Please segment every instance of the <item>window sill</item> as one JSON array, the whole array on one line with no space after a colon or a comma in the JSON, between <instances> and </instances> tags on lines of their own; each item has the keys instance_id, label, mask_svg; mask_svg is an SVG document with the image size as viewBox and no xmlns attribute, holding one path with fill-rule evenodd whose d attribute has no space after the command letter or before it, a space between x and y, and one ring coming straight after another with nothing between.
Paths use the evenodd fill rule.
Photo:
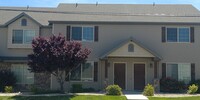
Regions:
<instances>
[{"instance_id":1,"label":"window sill","mask_svg":"<svg viewBox=\"0 0 200 100\"><path fill-rule=\"evenodd\" d=\"M94 40L90 41L82 40L71 40L69 41L81 42L87 42L91 43L96 42Z\"/></svg>"},{"instance_id":2,"label":"window sill","mask_svg":"<svg viewBox=\"0 0 200 100\"><path fill-rule=\"evenodd\" d=\"M180 44L178 43L187 44L192 44L194 42L162 42L165 43L175 43L173 44L177 43Z\"/></svg>"},{"instance_id":3,"label":"window sill","mask_svg":"<svg viewBox=\"0 0 200 100\"><path fill-rule=\"evenodd\" d=\"M35 83L30 84L24 83L16 83L16 85L33 85Z\"/></svg>"},{"instance_id":4,"label":"window sill","mask_svg":"<svg viewBox=\"0 0 200 100\"><path fill-rule=\"evenodd\" d=\"M7 47L10 48L19 48L28 49L32 49L32 44L8 44Z\"/></svg>"},{"instance_id":5,"label":"window sill","mask_svg":"<svg viewBox=\"0 0 200 100\"><path fill-rule=\"evenodd\" d=\"M74 83L78 82L76 83L81 82L95 82L93 80L91 81L69 81L72 82L76 82ZM67 82L69 82L68 80Z\"/></svg>"}]
</instances>

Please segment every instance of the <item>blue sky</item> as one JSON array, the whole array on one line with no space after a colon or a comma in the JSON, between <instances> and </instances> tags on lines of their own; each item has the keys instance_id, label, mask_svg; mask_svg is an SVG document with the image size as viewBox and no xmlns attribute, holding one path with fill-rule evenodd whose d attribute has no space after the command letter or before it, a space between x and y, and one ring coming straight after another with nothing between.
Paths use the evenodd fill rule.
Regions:
<instances>
[{"instance_id":1,"label":"blue sky","mask_svg":"<svg viewBox=\"0 0 200 100\"><path fill-rule=\"evenodd\" d=\"M0 6L25 6L29 5L31 7L55 7L60 3L96 3L96 1L98 1L99 4L107 3L118 4L122 3L123 4L152 4L154 2L157 4L191 4L198 8L199 10L200 8L200 0L4 0L0 0Z\"/></svg>"}]
</instances>

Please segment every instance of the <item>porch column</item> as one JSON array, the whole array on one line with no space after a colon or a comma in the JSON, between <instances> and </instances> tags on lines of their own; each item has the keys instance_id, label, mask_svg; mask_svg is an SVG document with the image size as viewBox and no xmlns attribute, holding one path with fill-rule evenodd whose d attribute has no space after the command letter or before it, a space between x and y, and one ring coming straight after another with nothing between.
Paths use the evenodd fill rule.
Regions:
<instances>
[{"instance_id":1,"label":"porch column","mask_svg":"<svg viewBox=\"0 0 200 100\"><path fill-rule=\"evenodd\" d=\"M154 78L157 79L158 77L158 61L154 61Z\"/></svg>"},{"instance_id":2,"label":"porch column","mask_svg":"<svg viewBox=\"0 0 200 100\"><path fill-rule=\"evenodd\" d=\"M108 60L107 58L105 61L105 67L104 78L103 82L104 80L104 83L103 86L104 84L103 88L105 89L108 85L108 69L109 65Z\"/></svg>"},{"instance_id":3,"label":"porch column","mask_svg":"<svg viewBox=\"0 0 200 100\"><path fill-rule=\"evenodd\" d=\"M158 68L159 60L154 59L153 62L154 60L154 85L153 83L155 91L157 94L160 90L160 81L158 76L160 75L158 75L159 71Z\"/></svg>"}]
</instances>

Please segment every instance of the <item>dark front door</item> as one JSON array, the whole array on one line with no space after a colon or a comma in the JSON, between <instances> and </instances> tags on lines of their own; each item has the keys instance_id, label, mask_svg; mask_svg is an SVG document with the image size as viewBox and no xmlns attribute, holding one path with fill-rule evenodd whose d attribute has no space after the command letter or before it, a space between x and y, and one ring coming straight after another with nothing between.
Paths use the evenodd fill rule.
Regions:
<instances>
[{"instance_id":1,"label":"dark front door","mask_svg":"<svg viewBox=\"0 0 200 100\"><path fill-rule=\"evenodd\" d=\"M123 89L125 89L125 86L126 82L125 84L126 77L125 72L126 68L125 65L126 67L125 63L115 63L114 66L114 84L118 85Z\"/></svg>"},{"instance_id":2,"label":"dark front door","mask_svg":"<svg viewBox=\"0 0 200 100\"><path fill-rule=\"evenodd\" d=\"M134 64L134 90L143 90L145 85L145 64Z\"/></svg>"}]
</instances>

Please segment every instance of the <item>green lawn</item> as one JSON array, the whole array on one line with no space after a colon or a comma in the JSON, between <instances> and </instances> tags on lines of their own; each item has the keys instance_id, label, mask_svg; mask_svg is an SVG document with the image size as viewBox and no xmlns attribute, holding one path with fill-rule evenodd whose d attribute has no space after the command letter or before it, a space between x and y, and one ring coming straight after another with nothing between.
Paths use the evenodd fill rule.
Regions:
<instances>
[{"instance_id":1,"label":"green lawn","mask_svg":"<svg viewBox=\"0 0 200 100\"><path fill-rule=\"evenodd\" d=\"M70 96L72 97L66 96L54 96L46 97L42 96L38 97L25 97L19 96L9 97L3 96L5 97L0 97L0 100L126 100L126 97L124 96ZM149 97L148 96L149 100L200 100L200 96L198 97L187 97L171 98L155 97Z\"/></svg>"},{"instance_id":2,"label":"green lawn","mask_svg":"<svg viewBox=\"0 0 200 100\"><path fill-rule=\"evenodd\" d=\"M0 97L0 100L126 100L126 97L124 96L70 96L72 97L64 96L57 96L43 97L44 96L36 97L25 97L19 96L11 97L7 97L3 96L5 97Z\"/></svg>"},{"instance_id":3,"label":"green lawn","mask_svg":"<svg viewBox=\"0 0 200 100\"><path fill-rule=\"evenodd\" d=\"M196 97L180 97L174 98L170 98L156 97L149 97L148 96L149 100L200 100L200 96Z\"/></svg>"}]
</instances>

